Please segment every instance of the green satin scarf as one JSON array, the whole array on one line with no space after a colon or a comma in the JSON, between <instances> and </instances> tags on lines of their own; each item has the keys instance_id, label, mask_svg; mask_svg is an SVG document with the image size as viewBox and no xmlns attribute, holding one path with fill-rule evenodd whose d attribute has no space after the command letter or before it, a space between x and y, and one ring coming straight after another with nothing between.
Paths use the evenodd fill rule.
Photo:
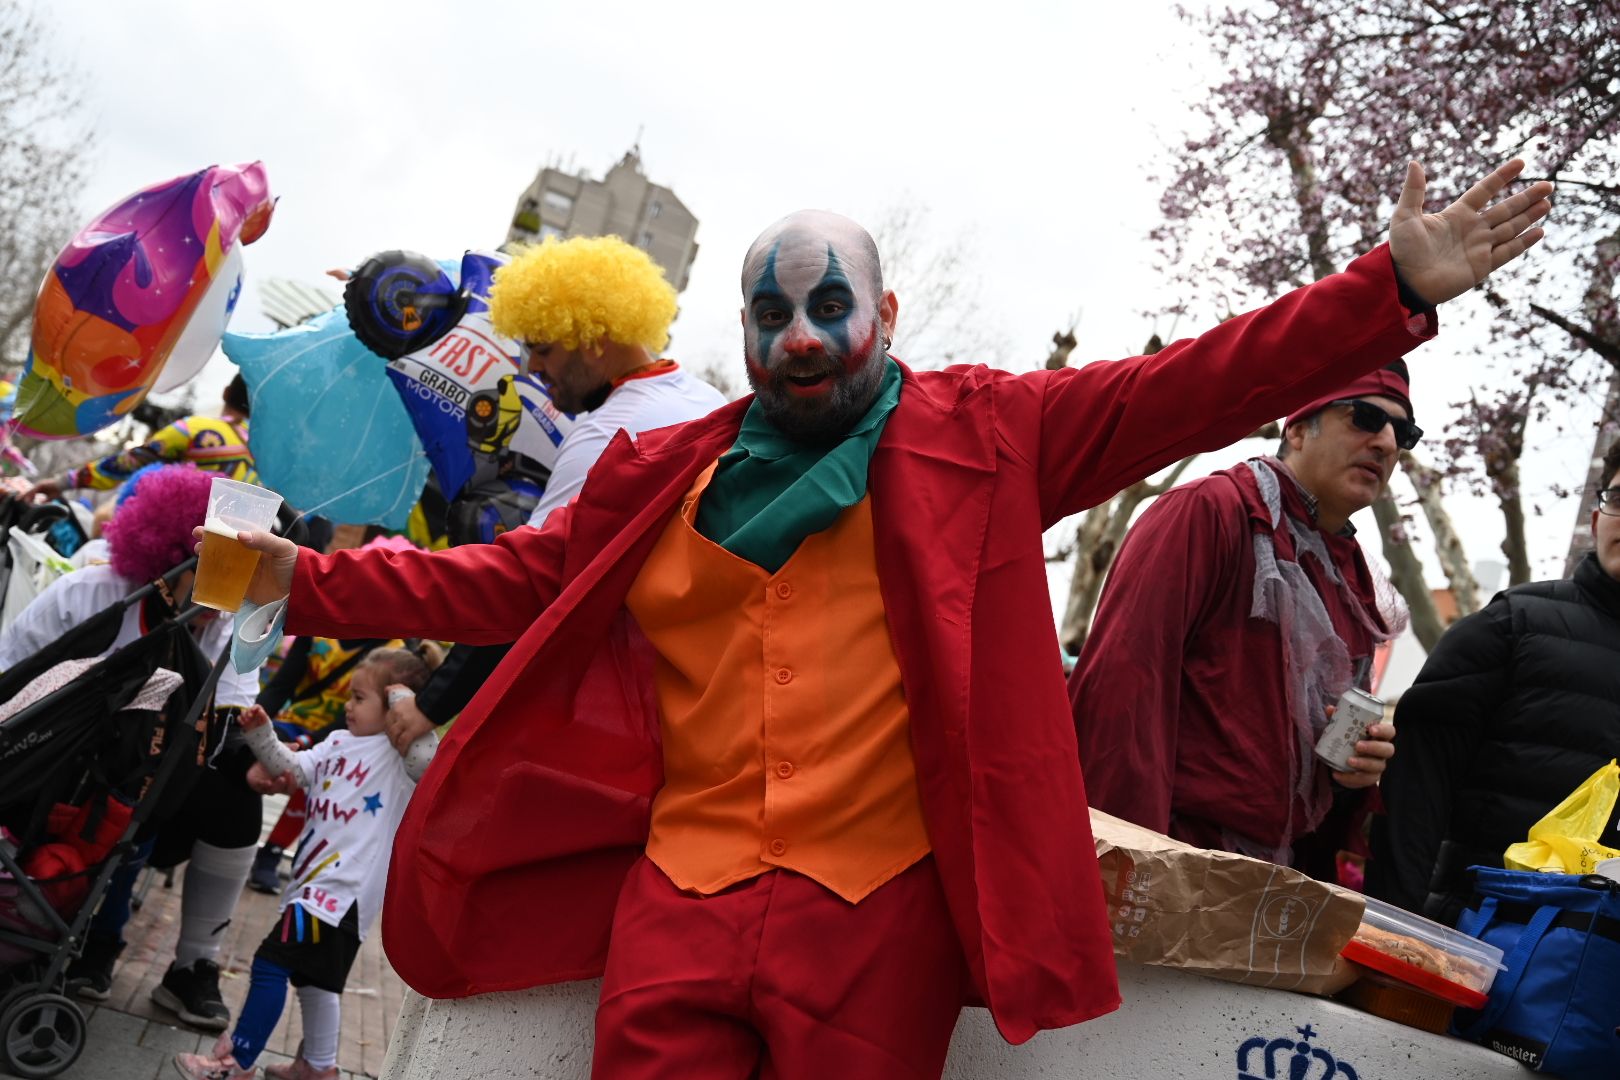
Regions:
<instances>
[{"instance_id":1,"label":"green satin scarf","mask_svg":"<svg viewBox=\"0 0 1620 1080\"><path fill-rule=\"evenodd\" d=\"M697 532L731 552L774 573L789 559L805 537L829 527L843 511L866 496L870 461L888 419L899 401L902 379L899 365L888 358L879 392L872 405L848 433L831 445L807 446L786 437L766 418L757 398L746 413L736 443L720 457L713 477L702 495L696 519Z\"/></svg>"}]
</instances>

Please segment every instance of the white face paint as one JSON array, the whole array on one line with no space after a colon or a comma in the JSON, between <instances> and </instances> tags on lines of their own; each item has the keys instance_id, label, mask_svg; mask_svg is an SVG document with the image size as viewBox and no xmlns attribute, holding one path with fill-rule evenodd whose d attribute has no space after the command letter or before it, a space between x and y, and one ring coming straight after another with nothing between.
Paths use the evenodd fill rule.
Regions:
<instances>
[{"instance_id":1,"label":"white face paint","mask_svg":"<svg viewBox=\"0 0 1620 1080\"><path fill-rule=\"evenodd\" d=\"M746 257L743 277L745 350L748 378L769 418L785 433L811 442L843 435L870 404L881 381L885 358L880 271L871 239L856 223L830 213L802 212L780 221L757 240Z\"/></svg>"}]
</instances>

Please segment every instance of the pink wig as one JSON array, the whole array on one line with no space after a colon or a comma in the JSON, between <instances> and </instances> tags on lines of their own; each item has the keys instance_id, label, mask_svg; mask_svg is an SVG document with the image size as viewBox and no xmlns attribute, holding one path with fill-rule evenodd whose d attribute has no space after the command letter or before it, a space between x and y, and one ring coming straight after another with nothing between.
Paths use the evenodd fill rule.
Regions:
<instances>
[{"instance_id":1,"label":"pink wig","mask_svg":"<svg viewBox=\"0 0 1620 1080\"><path fill-rule=\"evenodd\" d=\"M155 469L137 478L133 494L123 501L104 530L111 549L110 562L115 573L134 581L152 581L191 555L195 546L191 531L204 523L212 475L189 465L174 465Z\"/></svg>"}]
</instances>

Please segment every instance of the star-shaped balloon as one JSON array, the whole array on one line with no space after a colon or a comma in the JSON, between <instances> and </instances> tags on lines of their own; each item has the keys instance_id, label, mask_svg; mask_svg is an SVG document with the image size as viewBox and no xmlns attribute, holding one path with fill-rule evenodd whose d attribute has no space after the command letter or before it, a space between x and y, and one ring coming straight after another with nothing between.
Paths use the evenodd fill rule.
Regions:
<instances>
[{"instance_id":1,"label":"star-shaped balloon","mask_svg":"<svg viewBox=\"0 0 1620 1080\"><path fill-rule=\"evenodd\" d=\"M386 362L365 348L353 334L340 307L309 322L271 334L225 334L225 354L243 370L253 407L250 442L261 481L299 510L345 524L377 524L397 531L404 528L429 474L429 462L398 394L387 375Z\"/></svg>"}]
</instances>

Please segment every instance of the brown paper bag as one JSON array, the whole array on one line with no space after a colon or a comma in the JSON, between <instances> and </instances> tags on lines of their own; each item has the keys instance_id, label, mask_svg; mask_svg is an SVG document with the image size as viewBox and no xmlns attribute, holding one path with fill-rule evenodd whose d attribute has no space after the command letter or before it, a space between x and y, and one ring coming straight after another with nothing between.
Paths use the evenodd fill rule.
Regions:
<instances>
[{"instance_id":1,"label":"brown paper bag","mask_svg":"<svg viewBox=\"0 0 1620 1080\"><path fill-rule=\"evenodd\" d=\"M1365 905L1360 895L1315 880L1295 870L1241 855L1197 848L1092 809L1091 820L1117 956L1137 963L1178 968L1232 981L1315 994L1333 994L1356 980L1354 969L1338 955L1359 926Z\"/></svg>"}]
</instances>

